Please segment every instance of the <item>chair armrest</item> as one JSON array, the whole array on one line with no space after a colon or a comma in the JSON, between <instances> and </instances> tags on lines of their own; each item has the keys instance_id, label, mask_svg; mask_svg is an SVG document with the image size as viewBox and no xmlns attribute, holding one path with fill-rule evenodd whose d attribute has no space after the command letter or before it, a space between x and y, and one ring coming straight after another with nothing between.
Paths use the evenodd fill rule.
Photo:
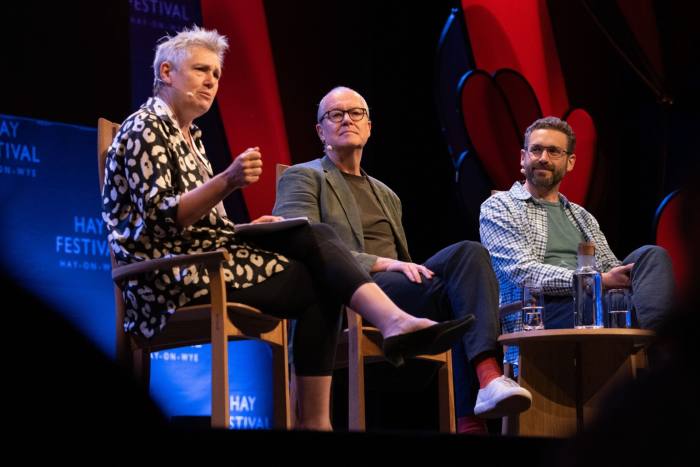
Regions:
<instances>
[{"instance_id":1,"label":"chair armrest","mask_svg":"<svg viewBox=\"0 0 700 467\"><path fill-rule=\"evenodd\" d=\"M217 267L224 261L229 261L231 257L227 251L221 250L218 250L209 252L181 255L165 258L146 260L124 265L112 267L112 280L116 282L127 279L137 275L158 270L181 266L187 266L195 264L202 264L208 267Z\"/></svg>"}]
</instances>

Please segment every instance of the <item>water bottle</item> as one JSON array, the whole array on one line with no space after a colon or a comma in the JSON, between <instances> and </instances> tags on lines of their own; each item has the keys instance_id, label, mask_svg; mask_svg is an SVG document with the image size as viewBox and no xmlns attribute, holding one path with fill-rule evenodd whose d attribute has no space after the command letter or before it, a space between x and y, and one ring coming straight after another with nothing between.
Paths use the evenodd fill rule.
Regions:
<instances>
[{"instance_id":1,"label":"water bottle","mask_svg":"<svg viewBox=\"0 0 700 467\"><path fill-rule=\"evenodd\" d=\"M602 280L601 275L596 266L595 253L595 245L591 242L580 242L578 249L577 268L574 273L573 280L574 308L574 327L577 329L596 328L600 328L604 327L604 314L602 300Z\"/></svg>"}]
</instances>

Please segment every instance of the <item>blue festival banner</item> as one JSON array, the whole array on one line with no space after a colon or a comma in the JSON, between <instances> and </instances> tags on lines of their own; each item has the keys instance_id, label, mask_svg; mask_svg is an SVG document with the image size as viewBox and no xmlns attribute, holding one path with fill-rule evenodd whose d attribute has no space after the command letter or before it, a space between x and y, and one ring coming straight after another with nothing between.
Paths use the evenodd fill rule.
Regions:
<instances>
[{"instance_id":1,"label":"blue festival banner","mask_svg":"<svg viewBox=\"0 0 700 467\"><path fill-rule=\"evenodd\" d=\"M202 345L151 353L151 395L169 416L208 416L211 412L211 345ZM238 341L229 343L230 393L230 427L234 429L271 429L273 424L272 365L272 350L267 344L259 341Z\"/></svg>"},{"instance_id":2,"label":"blue festival banner","mask_svg":"<svg viewBox=\"0 0 700 467\"><path fill-rule=\"evenodd\" d=\"M146 99L152 95L153 77L152 64L156 45L160 39L167 35L173 35L184 28L202 24L199 0L129 0L130 8L130 19L129 34L130 42L132 105L134 109L138 108Z\"/></svg>"},{"instance_id":3,"label":"blue festival banner","mask_svg":"<svg viewBox=\"0 0 700 467\"><path fill-rule=\"evenodd\" d=\"M0 251L5 273L57 310L93 340L105 353L114 354L114 309L107 234L102 221L98 182L95 129L4 115L0 115L0 196L2 200L2 214L0 218Z\"/></svg>"},{"instance_id":4,"label":"blue festival banner","mask_svg":"<svg viewBox=\"0 0 700 467\"><path fill-rule=\"evenodd\" d=\"M95 129L0 114L0 265L8 276L50 305L95 342L106 354L115 355L115 313L107 232L101 217L101 202L99 193ZM168 415L210 415L211 387L211 358L210 345L176 349L151 354L151 393ZM231 422L231 428L270 428L272 417L271 349L263 342L238 341L229 344L231 376Z\"/></svg>"}]
</instances>

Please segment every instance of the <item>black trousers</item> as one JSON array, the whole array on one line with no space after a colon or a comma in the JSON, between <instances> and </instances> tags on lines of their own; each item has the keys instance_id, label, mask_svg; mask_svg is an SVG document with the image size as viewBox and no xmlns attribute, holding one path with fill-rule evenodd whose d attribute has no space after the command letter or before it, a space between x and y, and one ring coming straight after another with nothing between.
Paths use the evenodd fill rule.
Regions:
<instances>
[{"instance_id":1,"label":"black trousers","mask_svg":"<svg viewBox=\"0 0 700 467\"><path fill-rule=\"evenodd\" d=\"M478 380L473 367L468 360L484 353L498 354L500 350L497 339L499 333L498 312L498 283L492 268L489 252L478 242L463 241L444 248L427 260L424 265L436 274L431 280L422 277L422 283L412 283L402 272L381 272L372 274L372 278L397 305L412 315L429 318L438 321L462 317L468 314L475 314L476 323L463 337L461 342L453 348L453 360L456 412L459 417L472 414L478 390Z\"/></svg>"},{"instance_id":2,"label":"black trousers","mask_svg":"<svg viewBox=\"0 0 700 467\"><path fill-rule=\"evenodd\" d=\"M263 282L244 289L227 289L230 299L248 304L274 316L297 320L293 340L293 358L296 374L303 376L323 376L332 374L338 337L342 320L342 305L347 304L355 291L363 284L372 281L369 276L354 258L332 228L324 224L312 224L268 234L247 238L247 242L267 250L281 253L291 261L285 270L272 276Z\"/></svg>"}]
</instances>

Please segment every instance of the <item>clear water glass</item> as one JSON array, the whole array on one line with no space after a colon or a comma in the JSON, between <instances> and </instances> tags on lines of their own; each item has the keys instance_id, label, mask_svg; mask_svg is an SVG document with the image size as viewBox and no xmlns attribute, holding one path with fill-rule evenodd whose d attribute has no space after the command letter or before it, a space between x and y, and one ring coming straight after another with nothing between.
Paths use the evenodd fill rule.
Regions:
<instances>
[{"instance_id":1,"label":"clear water glass","mask_svg":"<svg viewBox=\"0 0 700 467\"><path fill-rule=\"evenodd\" d=\"M607 314L608 320L607 327L612 328L632 328L636 327L634 312L632 306L629 289L611 289L607 291L606 296Z\"/></svg>"},{"instance_id":2,"label":"clear water glass","mask_svg":"<svg viewBox=\"0 0 700 467\"><path fill-rule=\"evenodd\" d=\"M541 287L539 283L526 282L523 286L522 291L522 326L524 331L540 330L544 329L544 323L543 319L544 309L544 296Z\"/></svg>"}]
</instances>

